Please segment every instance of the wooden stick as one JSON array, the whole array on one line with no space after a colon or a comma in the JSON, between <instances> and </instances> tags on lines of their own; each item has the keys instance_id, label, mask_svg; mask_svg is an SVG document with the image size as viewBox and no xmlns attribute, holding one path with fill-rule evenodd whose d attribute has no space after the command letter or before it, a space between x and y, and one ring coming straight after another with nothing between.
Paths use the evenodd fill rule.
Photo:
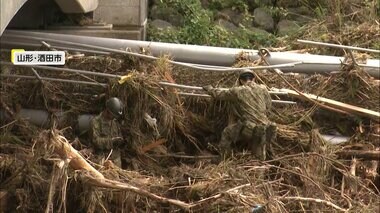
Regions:
<instances>
[{"instance_id":1,"label":"wooden stick","mask_svg":"<svg viewBox=\"0 0 380 213\"><path fill-rule=\"evenodd\" d=\"M363 48L350 46L334 44L321 42L310 41L306 40L298 39L297 42L306 44L310 44L315 45L324 46L336 48L343 49L353 50L369 52L376 53L380 53L380 51L378 50Z\"/></svg>"},{"instance_id":2,"label":"wooden stick","mask_svg":"<svg viewBox=\"0 0 380 213\"><path fill-rule=\"evenodd\" d=\"M287 89L283 89L279 90L282 91L286 92L291 96L299 98L307 99L311 99L312 100L317 101L326 105L343 111L346 112L363 116L373 119L377 121L380 121L380 112L378 112L363 108L348 104L330 99L318 96L311 94L302 93L300 94L297 92L293 90Z\"/></svg>"},{"instance_id":3,"label":"wooden stick","mask_svg":"<svg viewBox=\"0 0 380 213\"><path fill-rule=\"evenodd\" d=\"M103 179L96 178L89 176L85 176L89 181L89 183L95 186L99 187L115 189L122 190L131 191L135 193L152 199L158 201L162 203L171 204L179 207L189 212L192 205L182 201L163 197L160 196L152 193L144 189L139 188L126 183L124 183L103 178Z\"/></svg>"},{"instance_id":4,"label":"wooden stick","mask_svg":"<svg viewBox=\"0 0 380 213\"><path fill-rule=\"evenodd\" d=\"M357 160L358 159L354 158L353 157L350 169L350 173L352 176L356 176L356 172Z\"/></svg>"},{"instance_id":5,"label":"wooden stick","mask_svg":"<svg viewBox=\"0 0 380 213\"><path fill-rule=\"evenodd\" d=\"M198 90L203 91L203 88L198 86L194 86L179 84L169 82L165 82L163 81L158 83L162 86L171 87L182 89ZM269 93L273 95L287 95L287 93L286 92L274 91L268 90ZM219 88L223 90L227 90L230 88Z\"/></svg>"},{"instance_id":6,"label":"wooden stick","mask_svg":"<svg viewBox=\"0 0 380 213\"><path fill-rule=\"evenodd\" d=\"M380 161L380 151L378 150L344 150L336 153L339 157L344 158L353 158L351 157L362 158L368 160L376 160Z\"/></svg>"},{"instance_id":7,"label":"wooden stick","mask_svg":"<svg viewBox=\"0 0 380 213\"><path fill-rule=\"evenodd\" d=\"M245 187L252 186L256 188L261 186L264 185L268 184L268 185L283 181L283 178L281 178L276 180L275 180L264 183L254 186L250 183L245 184L237 186L233 188L229 189L224 192L219 193L210 197L205 198L201 200L197 201L192 204L192 208L196 206L198 206L204 203L208 202L208 203L212 201L213 200L220 198L224 195L231 192L238 190Z\"/></svg>"},{"instance_id":8,"label":"wooden stick","mask_svg":"<svg viewBox=\"0 0 380 213\"><path fill-rule=\"evenodd\" d=\"M251 183L247 183L249 184L240 185L236 187L229 189L226 191L204 199L198 201L193 204L192 207L199 205L206 202L210 202L209 201L217 199L223 196L224 194L229 193L236 190L246 187L253 185Z\"/></svg>"},{"instance_id":9,"label":"wooden stick","mask_svg":"<svg viewBox=\"0 0 380 213\"><path fill-rule=\"evenodd\" d=\"M156 157L171 157L175 158L192 159L210 159L217 158L220 156L216 155L212 155L196 156L183 155L177 154L169 154L161 155L153 154L149 156Z\"/></svg>"},{"instance_id":10,"label":"wooden stick","mask_svg":"<svg viewBox=\"0 0 380 213\"><path fill-rule=\"evenodd\" d=\"M186 96L190 96L202 98L210 98L213 97L207 94L191 93L182 92L178 92L177 94ZM272 103L281 104L289 104L294 105L298 103L292 101L276 100L272 100Z\"/></svg>"},{"instance_id":11,"label":"wooden stick","mask_svg":"<svg viewBox=\"0 0 380 213\"><path fill-rule=\"evenodd\" d=\"M346 212L350 209L344 209L329 201L320 199L313 198L297 197L281 197L278 199L283 200L290 200L305 201L312 202L321 203L334 208L338 210L344 212Z\"/></svg>"}]
</instances>

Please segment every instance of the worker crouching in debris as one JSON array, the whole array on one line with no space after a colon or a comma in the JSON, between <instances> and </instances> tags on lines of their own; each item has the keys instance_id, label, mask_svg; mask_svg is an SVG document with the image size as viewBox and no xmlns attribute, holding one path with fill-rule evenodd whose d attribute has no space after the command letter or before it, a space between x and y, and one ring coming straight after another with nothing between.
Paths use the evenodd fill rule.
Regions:
<instances>
[{"instance_id":1,"label":"worker crouching in debris","mask_svg":"<svg viewBox=\"0 0 380 213\"><path fill-rule=\"evenodd\" d=\"M123 142L123 138L120 127L117 120L122 115L123 107L122 102L117 98L113 97L106 101L106 109L102 112L91 121L90 137L91 137L92 144L95 150L97 156L103 158L107 158L110 152L109 158L113 163L121 168L121 156L120 151L116 148Z\"/></svg>"},{"instance_id":2,"label":"worker crouching in debris","mask_svg":"<svg viewBox=\"0 0 380 213\"><path fill-rule=\"evenodd\" d=\"M239 86L228 89L213 88L212 86L204 86L203 89L207 91L214 99L230 101L232 104L233 113L238 121L226 127L222 133L220 144L219 143L221 154L225 157L230 155L232 151L232 145L238 142L247 144L248 147L255 156L261 160L266 160L266 147L276 139L276 125L268 120L267 113L271 107L271 98L268 91L264 85L257 84L253 81L255 76L251 70L244 70L239 77Z\"/></svg>"}]
</instances>

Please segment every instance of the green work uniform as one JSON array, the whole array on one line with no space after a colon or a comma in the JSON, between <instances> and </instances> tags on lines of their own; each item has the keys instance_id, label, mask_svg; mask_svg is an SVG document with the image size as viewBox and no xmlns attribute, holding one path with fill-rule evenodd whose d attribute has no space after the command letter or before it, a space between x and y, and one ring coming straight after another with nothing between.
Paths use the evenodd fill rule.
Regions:
<instances>
[{"instance_id":1,"label":"green work uniform","mask_svg":"<svg viewBox=\"0 0 380 213\"><path fill-rule=\"evenodd\" d=\"M231 146L235 142L240 140L249 141L249 147L253 153L260 159L265 160L266 144L269 142L273 141L276 136L276 127L274 123L270 122L266 114L271 107L271 98L269 93L265 86L253 82L246 85L239 86L228 89L213 88L208 91L209 94L216 99L230 101L232 105L233 112L237 119L237 123L228 125L223 131L220 143L220 147L222 154L226 154L230 152Z\"/></svg>"},{"instance_id":2,"label":"green work uniform","mask_svg":"<svg viewBox=\"0 0 380 213\"><path fill-rule=\"evenodd\" d=\"M95 148L96 152L104 156L104 155L109 153L111 149L114 149L112 154L110 158L115 164L121 167L121 163L120 150L113 148L116 148L114 144L112 139L118 137L122 138L121 130L119 125L115 119L105 119L102 112L101 114L92 119L91 124L90 135L92 140L92 144Z\"/></svg>"}]
</instances>

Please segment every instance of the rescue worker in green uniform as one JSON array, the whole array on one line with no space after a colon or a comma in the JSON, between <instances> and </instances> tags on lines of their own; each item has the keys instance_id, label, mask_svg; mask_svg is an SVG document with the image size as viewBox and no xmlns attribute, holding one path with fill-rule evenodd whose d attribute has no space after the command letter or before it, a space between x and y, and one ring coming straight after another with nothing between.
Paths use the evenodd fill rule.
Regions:
<instances>
[{"instance_id":1,"label":"rescue worker in green uniform","mask_svg":"<svg viewBox=\"0 0 380 213\"><path fill-rule=\"evenodd\" d=\"M90 127L90 135L93 146L97 156L105 159L112 149L112 153L109 158L117 166L121 167L121 158L120 151L118 148L123 140L123 138L119 124L117 120L119 118L122 116L123 106L121 101L117 97L112 97L106 101L106 106L104 111L97 116L91 120Z\"/></svg>"},{"instance_id":2,"label":"rescue worker in green uniform","mask_svg":"<svg viewBox=\"0 0 380 213\"><path fill-rule=\"evenodd\" d=\"M276 124L271 122L267 117L267 113L270 109L272 104L270 94L264 85L256 84L254 80L255 75L248 69L241 72L239 76L239 86L233 87L229 89L214 88L210 85L202 87L205 91L214 98L218 100L222 100L231 101L233 113L237 120L237 122L229 125L223 130L219 146L222 156L229 156L232 151L231 146L237 142L246 143L248 147L256 157L262 160L266 160L266 148L268 144L273 142L276 138Z\"/></svg>"}]
</instances>

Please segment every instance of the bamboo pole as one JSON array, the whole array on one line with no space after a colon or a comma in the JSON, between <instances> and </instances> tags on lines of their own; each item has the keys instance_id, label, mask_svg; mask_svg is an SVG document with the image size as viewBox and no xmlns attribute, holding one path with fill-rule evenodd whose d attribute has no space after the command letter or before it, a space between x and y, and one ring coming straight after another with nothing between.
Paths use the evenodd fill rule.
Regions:
<instances>
[{"instance_id":1,"label":"bamboo pole","mask_svg":"<svg viewBox=\"0 0 380 213\"><path fill-rule=\"evenodd\" d=\"M31 67L37 69L49 70L54 71L63 72L67 72L79 74L84 74L96 76L104 77L117 78L122 76L118 75L97 72L82 70L75 69L60 67L45 66L35 65L15 65L12 63L8 62L0 61L0 65L16 66L25 67Z\"/></svg>"},{"instance_id":2,"label":"bamboo pole","mask_svg":"<svg viewBox=\"0 0 380 213\"><path fill-rule=\"evenodd\" d=\"M159 82L160 85L165 86L177 88L183 89L198 90L203 90L203 88L202 87L194 86L185 85L181 84L177 84L168 82ZM286 92L276 91L270 91L269 89L269 93L275 95L287 95L287 93ZM227 90L228 90L228 88L222 88L220 89Z\"/></svg>"},{"instance_id":3,"label":"bamboo pole","mask_svg":"<svg viewBox=\"0 0 380 213\"><path fill-rule=\"evenodd\" d=\"M4 74L0 74L0 77L7 78L16 78L33 79L44 80L48 81L61 82L71 83L78 84L89 85L96 86L107 87L107 84L94 82L80 81L76 80L64 79L56 78L42 77L38 78L35 76L17 75Z\"/></svg>"},{"instance_id":4,"label":"bamboo pole","mask_svg":"<svg viewBox=\"0 0 380 213\"><path fill-rule=\"evenodd\" d=\"M298 39L297 42L305 44L309 44L321 46L337 48L341 49L354 50L368 52L376 53L380 53L380 50L378 50L363 48L350 46L342 45L328 43L320 42L306 40Z\"/></svg>"},{"instance_id":5,"label":"bamboo pole","mask_svg":"<svg viewBox=\"0 0 380 213\"><path fill-rule=\"evenodd\" d=\"M211 96L207 94L203 94L191 93L178 92L179 95L190 96L204 98L211 98ZM296 102L290 101L276 100L272 100L272 103L283 104L297 104Z\"/></svg>"},{"instance_id":6,"label":"bamboo pole","mask_svg":"<svg viewBox=\"0 0 380 213\"><path fill-rule=\"evenodd\" d=\"M287 92L289 95L294 97L308 100L308 99L316 101L321 104L327 106L335 108L345 112L348 113L359 115L370 118L374 120L379 122L380 120L380 112L378 112L371 110L359 107L341 102L326 98L314 95L313 94L299 93L293 90L287 89L280 89L279 91Z\"/></svg>"}]
</instances>

